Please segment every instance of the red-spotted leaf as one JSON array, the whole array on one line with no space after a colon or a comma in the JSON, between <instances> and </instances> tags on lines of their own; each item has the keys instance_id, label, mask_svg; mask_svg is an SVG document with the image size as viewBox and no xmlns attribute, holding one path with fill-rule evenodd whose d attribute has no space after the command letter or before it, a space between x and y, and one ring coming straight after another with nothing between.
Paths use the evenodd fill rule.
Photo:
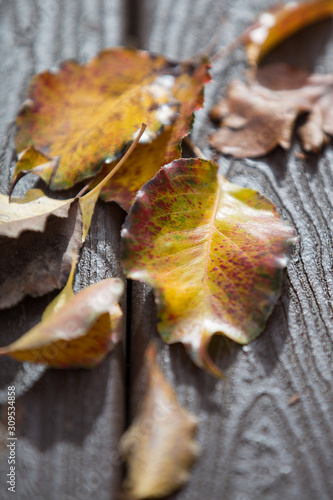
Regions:
<instances>
[{"instance_id":1,"label":"red-spotted leaf","mask_svg":"<svg viewBox=\"0 0 333 500\"><path fill-rule=\"evenodd\" d=\"M8 346L0 348L0 355L7 355L19 361L27 361L37 363L43 363L56 368L90 368L102 361L108 352L112 351L121 338L122 332L122 312L118 304L119 299L123 292L123 283L118 278L108 278L93 285L73 296L71 290L74 271L73 266L69 282L59 296L49 305L44 314L41 322L16 341Z\"/></svg>"},{"instance_id":2,"label":"red-spotted leaf","mask_svg":"<svg viewBox=\"0 0 333 500\"><path fill-rule=\"evenodd\" d=\"M156 297L159 333L167 343L182 342L196 364L218 375L219 371L209 358L207 347L212 336L217 333L222 334L239 343L246 344L259 335L280 294L282 270L286 265L296 239L294 229L281 220L273 204L258 192L232 184L217 174L217 165L209 161L194 159L180 159L162 168L157 175L140 190L122 231L122 258L127 275L131 278L148 282L154 289Z\"/></svg>"},{"instance_id":3,"label":"red-spotted leaf","mask_svg":"<svg viewBox=\"0 0 333 500\"><path fill-rule=\"evenodd\" d=\"M64 63L57 73L43 72L32 79L25 104L17 118L17 151L22 154L15 170L12 187L21 175L29 172L37 174L53 189L66 189L78 182L95 176L100 173L104 162L108 164L116 160L133 139L143 121L148 126L140 142L152 145L162 131L166 131L167 141L146 148L149 168L135 165L133 172L128 171L134 159L129 159L130 165L117 174L115 189L109 188L103 197L121 202L126 208L130 205L136 190L154 174L161 164L180 156L179 143L190 130L193 111L202 105L204 84L209 80L207 60L202 60L197 66L187 63L173 63L160 56L152 55L147 52L129 49L116 48L103 51L84 66L72 61ZM152 166L151 156L158 154L159 161ZM126 192L118 197L119 183ZM129 175L134 179L126 190Z\"/></svg>"}]
</instances>

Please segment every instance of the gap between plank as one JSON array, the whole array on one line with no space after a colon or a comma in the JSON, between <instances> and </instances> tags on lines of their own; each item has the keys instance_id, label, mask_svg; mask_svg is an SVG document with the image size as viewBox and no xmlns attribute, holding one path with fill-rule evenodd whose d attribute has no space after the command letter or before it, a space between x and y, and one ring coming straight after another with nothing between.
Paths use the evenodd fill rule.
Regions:
<instances>
[{"instance_id":1,"label":"gap between plank","mask_svg":"<svg viewBox=\"0 0 333 500\"><path fill-rule=\"evenodd\" d=\"M140 31L140 9L139 0L126 0L127 21L126 26L126 34L125 32L126 39L126 43L128 46L137 47L137 49L139 45Z\"/></svg>"}]
</instances>

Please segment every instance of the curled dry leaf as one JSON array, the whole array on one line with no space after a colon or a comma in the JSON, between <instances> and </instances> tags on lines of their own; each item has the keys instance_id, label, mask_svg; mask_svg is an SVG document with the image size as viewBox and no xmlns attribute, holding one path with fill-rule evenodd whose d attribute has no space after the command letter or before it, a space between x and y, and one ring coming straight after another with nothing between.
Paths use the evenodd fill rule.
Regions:
<instances>
[{"instance_id":1,"label":"curled dry leaf","mask_svg":"<svg viewBox=\"0 0 333 500\"><path fill-rule=\"evenodd\" d=\"M101 191L100 197L105 202L116 201L122 208L128 212L134 201L137 191L151 178L152 178L159 169L164 163L165 149L170 138L171 134L171 128L167 127L152 143L142 144L140 142L136 148L135 156L131 156L125 163L120 171L114 177ZM108 170L114 166L114 161L110 166L104 165L101 175L96 177L96 183L102 178Z\"/></svg>"},{"instance_id":2,"label":"curled dry leaf","mask_svg":"<svg viewBox=\"0 0 333 500\"><path fill-rule=\"evenodd\" d=\"M195 363L217 375L221 373L212 362L206 350L211 338L217 332L245 345L259 335L280 294L282 270L286 265L296 239L294 229L281 220L273 204L258 192L232 184L217 174L217 165L206 160L180 159L164 167L139 192L122 231L122 257L126 273L131 278L148 282L155 290L158 319L157 327L162 337L167 343L182 342Z\"/></svg>"},{"instance_id":3,"label":"curled dry leaf","mask_svg":"<svg viewBox=\"0 0 333 500\"><path fill-rule=\"evenodd\" d=\"M248 30L247 35L246 51L248 60L250 65L257 65L264 55L281 42L296 32L309 25L315 22L332 16L333 12L333 4L332 0L313 0L301 2L290 1L281 6L275 8L270 11L262 13L257 22Z\"/></svg>"},{"instance_id":4,"label":"curled dry leaf","mask_svg":"<svg viewBox=\"0 0 333 500\"><path fill-rule=\"evenodd\" d=\"M37 174L53 189L66 189L78 182L95 176L100 173L104 162L108 164L116 160L133 139L142 122L146 121L147 129L140 142L151 145L145 148L147 154L159 157L161 164L179 156L179 142L190 131L193 111L202 105L204 84L209 80L208 64L205 59L196 67L190 64L169 62L164 57L152 55L147 52L129 49L116 48L103 51L84 66L72 61L66 62L57 73L44 72L34 77L29 88L26 102L17 119L17 152L22 153L15 170L12 187L22 175L28 172ZM105 195L108 200L113 199L128 207L136 190L156 171L157 161L152 168L151 157L148 163L153 172L146 172L141 164L137 165L132 175L138 178L126 189L131 164L116 176L117 187L113 191L110 187ZM155 140L164 129L164 138L152 147ZM120 183L122 194L118 198L117 191Z\"/></svg>"},{"instance_id":5,"label":"curled dry leaf","mask_svg":"<svg viewBox=\"0 0 333 500\"><path fill-rule=\"evenodd\" d=\"M189 478L189 471L199 452L199 447L195 439L197 424L197 419L186 410L180 406L174 391L168 383L157 364L155 344L151 343L146 350L146 365L148 381L147 391L140 412L129 429L122 437L120 443L120 450L128 464L128 474L123 486L129 499L134 500L164 497L181 487Z\"/></svg>"},{"instance_id":6,"label":"curled dry leaf","mask_svg":"<svg viewBox=\"0 0 333 500\"><path fill-rule=\"evenodd\" d=\"M20 154L20 157L16 165L13 179L11 183L9 195L10 197L16 184L26 173L30 172L36 175L40 175L46 184L50 183L54 172L56 168L58 163L58 159L52 158L47 156L34 148L34 146L30 146Z\"/></svg>"},{"instance_id":7,"label":"curled dry leaf","mask_svg":"<svg viewBox=\"0 0 333 500\"><path fill-rule=\"evenodd\" d=\"M39 190L33 190L27 193L26 197L9 202L8 198L0 193L0 309L10 307L18 303L24 296L29 295L34 297L46 294L54 289L62 287L66 283L74 256L78 254L82 244L82 237L83 225L81 208L78 200L54 200L47 197Z\"/></svg>"},{"instance_id":8,"label":"curled dry leaf","mask_svg":"<svg viewBox=\"0 0 333 500\"><path fill-rule=\"evenodd\" d=\"M286 149L290 147L295 121L301 113L308 113L305 125L298 130L304 150L317 152L327 140L326 134L333 135L333 75L311 74L309 72L281 63L269 65L259 68L256 80L247 85L239 81L233 81L228 88L227 97L219 102L211 111L211 118L220 123L220 127L209 139L209 144L222 153L229 154L239 158L263 156L279 145Z\"/></svg>"},{"instance_id":9,"label":"curled dry leaf","mask_svg":"<svg viewBox=\"0 0 333 500\"><path fill-rule=\"evenodd\" d=\"M7 355L19 361L27 361L37 363L43 363L56 368L90 368L101 362L108 352L112 351L121 338L122 332L122 312L118 304L119 299L123 292L123 283L118 278L109 278L95 284L74 295L72 291L72 284L74 273L74 265L67 286L60 294L48 307L43 316L42 321L15 342L6 347L0 348L0 355Z\"/></svg>"}]
</instances>

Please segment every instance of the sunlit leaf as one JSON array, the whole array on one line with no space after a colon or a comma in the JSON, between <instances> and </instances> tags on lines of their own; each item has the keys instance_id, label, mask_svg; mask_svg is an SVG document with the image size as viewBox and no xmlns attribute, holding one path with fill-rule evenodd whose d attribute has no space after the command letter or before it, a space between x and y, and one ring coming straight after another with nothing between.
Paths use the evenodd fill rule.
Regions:
<instances>
[{"instance_id":1,"label":"sunlit leaf","mask_svg":"<svg viewBox=\"0 0 333 500\"><path fill-rule=\"evenodd\" d=\"M146 182L152 178L161 166L180 156L180 139L189 134L193 119L193 111L199 109L203 104L203 85L209 81L207 61L203 60L197 68L188 63L179 63L178 68L179 74L176 78L172 91L173 95L180 103L179 114L175 123L168 127L164 127L163 131L153 142L145 144L138 144L134 155L127 160L121 169L107 185L101 190L101 198L105 201L117 201L127 212L134 201L137 192ZM103 175L109 170L104 167Z\"/></svg>"},{"instance_id":2,"label":"sunlit leaf","mask_svg":"<svg viewBox=\"0 0 333 500\"><path fill-rule=\"evenodd\" d=\"M45 321L57 311L63 307L74 295L73 286L74 279L77 262L77 258L73 258L71 270L69 275L68 280L65 286L61 291L45 309L42 316L42 320Z\"/></svg>"},{"instance_id":3,"label":"sunlit leaf","mask_svg":"<svg viewBox=\"0 0 333 500\"><path fill-rule=\"evenodd\" d=\"M220 152L238 157L253 157L265 155L278 145L286 149L290 147L294 126L297 118L303 113L308 112L305 125L298 129L304 150L318 152L327 141L327 134L333 135L333 75L311 74L309 72L282 63L264 66L258 69L257 79L246 85L239 81L234 81L229 85L226 98L213 107L210 114L213 120L219 122L220 127L209 139L209 143Z\"/></svg>"},{"instance_id":4,"label":"sunlit leaf","mask_svg":"<svg viewBox=\"0 0 333 500\"><path fill-rule=\"evenodd\" d=\"M110 173L103 179L89 192L78 198L63 201L50 199L39 190L31 190L22 198L10 203L7 197L0 195L0 247L1 251L0 264L0 290L2 294L0 300L0 308L10 307L16 304L26 295L37 296L42 295L56 288L61 288L65 284L74 258L75 263L80 248L86 237L89 230L96 202L103 187L130 155L145 131L145 127L143 123L135 140L125 154Z\"/></svg>"},{"instance_id":5,"label":"sunlit leaf","mask_svg":"<svg viewBox=\"0 0 333 500\"><path fill-rule=\"evenodd\" d=\"M8 197L0 194L0 308L8 308L18 303L24 296L29 295L34 297L43 295L57 288L61 288L66 283L74 256L78 254L82 245L83 233L82 211L78 200L56 200L48 198L39 190L32 190L23 198L17 198L9 202Z\"/></svg>"},{"instance_id":6,"label":"sunlit leaf","mask_svg":"<svg viewBox=\"0 0 333 500\"><path fill-rule=\"evenodd\" d=\"M183 136L189 133L193 111L202 105L202 93L204 84L208 81L208 63L204 60L196 67L190 64L169 62L164 57L152 55L147 52L120 48L103 51L84 66L72 61L66 62L57 73L44 72L33 77L28 93L26 102L17 119L17 152L23 153L16 167L12 185L27 171L41 176L51 189L66 189L78 182L99 174L104 162L110 163L118 158L133 139L143 120L147 125L147 129L140 142L151 144L165 128L170 132L167 143L163 147L163 162L179 156L179 143ZM147 178L141 174L137 180L139 188ZM156 148L152 148L152 154L156 154ZM127 183L126 174L122 184ZM129 192L127 199L134 195Z\"/></svg>"},{"instance_id":7,"label":"sunlit leaf","mask_svg":"<svg viewBox=\"0 0 333 500\"><path fill-rule=\"evenodd\" d=\"M156 357L156 347L151 343L146 350L147 390L141 409L130 428L121 438L120 449L128 464L128 474L124 484L124 488L130 499L135 500L151 498L160 498L168 495L182 486L189 478L189 471L199 452L199 447L194 438L197 426L197 419L187 411L181 407L174 391L168 383L157 364Z\"/></svg>"},{"instance_id":8,"label":"sunlit leaf","mask_svg":"<svg viewBox=\"0 0 333 500\"><path fill-rule=\"evenodd\" d=\"M146 144L139 144L136 148L135 155L131 156L125 163L121 169L105 187L101 191L100 197L104 201L115 201L128 212L134 200L137 192L148 180L152 178L159 169L164 163L165 149L171 135L171 130L167 127L152 143ZM109 169L113 167L114 162L109 166L104 166L101 175L97 177L96 182L102 178Z\"/></svg>"},{"instance_id":9,"label":"sunlit leaf","mask_svg":"<svg viewBox=\"0 0 333 500\"><path fill-rule=\"evenodd\" d=\"M262 13L257 22L248 32L246 50L248 60L251 65L256 65L267 52L294 33L315 22L332 16L333 12L333 0L313 0L309 1L298 2L290 1L267 12Z\"/></svg>"},{"instance_id":10,"label":"sunlit leaf","mask_svg":"<svg viewBox=\"0 0 333 500\"><path fill-rule=\"evenodd\" d=\"M90 368L102 361L108 352L112 351L121 338L122 332L122 313L118 303L119 299L123 292L123 283L118 278L108 278L87 288L75 295L67 294L67 300L61 308L57 297L51 304L41 322L34 327L19 339L8 346L0 348L0 355L7 355L19 361L26 361L46 364L51 367L62 368L79 367ZM71 287L73 278L72 272L69 282ZM64 292L60 293L64 298Z\"/></svg>"},{"instance_id":11,"label":"sunlit leaf","mask_svg":"<svg viewBox=\"0 0 333 500\"><path fill-rule=\"evenodd\" d=\"M34 148L34 146L30 146L23 151L20 155L19 159L15 167L15 171L13 181L10 188L10 195L19 179L23 177L26 173L32 173L39 176L44 180L46 184L50 184L53 175L56 168L58 164L58 158L51 158L43 154L39 151Z\"/></svg>"},{"instance_id":12,"label":"sunlit leaf","mask_svg":"<svg viewBox=\"0 0 333 500\"><path fill-rule=\"evenodd\" d=\"M158 320L157 326L162 338L169 343L180 342L184 344L195 363L217 374L218 370L209 358L207 347L212 336L216 333L222 334L240 343L245 344L257 337L261 331L279 296L283 269L286 265L296 239L294 229L281 220L273 204L258 192L232 184L217 174L217 165L206 160L182 159L165 166L139 192L122 231L122 257L126 273L131 278L148 282L155 289Z\"/></svg>"}]
</instances>

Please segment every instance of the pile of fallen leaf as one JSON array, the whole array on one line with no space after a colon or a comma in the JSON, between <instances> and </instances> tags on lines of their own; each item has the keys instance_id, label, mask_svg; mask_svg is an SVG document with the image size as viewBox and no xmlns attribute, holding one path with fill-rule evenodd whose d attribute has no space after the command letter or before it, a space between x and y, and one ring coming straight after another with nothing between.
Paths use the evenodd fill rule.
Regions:
<instances>
[{"instance_id":1,"label":"pile of fallen leaf","mask_svg":"<svg viewBox=\"0 0 333 500\"><path fill-rule=\"evenodd\" d=\"M129 212L121 233L121 257L126 276L149 283L154 289L157 307L157 329L166 343L182 342L194 363L218 376L222 375L208 355L208 345L213 334L221 334L244 345L259 336L280 295L282 274L297 239L294 229L280 218L272 202L254 190L231 184L219 174L217 163L200 158L181 159L181 141L191 130L194 111L202 106L204 86L210 79L208 58L176 63L144 51L116 48L104 51L84 66L71 61L63 64L57 73L44 72L33 78L24 104L17 118L16 145L19 157L12 180L11 193L19 179L28 173L38 175L51 190L64 190L85 184L77 196L66 200L53 199L36 189L29 190L22 199L0 195L0 309L10 308L27 296L37 297L56 289L64 288L45 310L40 323L11 345L0 348L0 353L21 361L43 363L56 368L93 367L115 348L123 333L122 313L118 303L124 290L123 283L117 278L105 279L74 295L72 285L80 250L88 233L97 199L116 202ZM277 145L289 148L296 118L307 112L307 121L298 131L305 151L318 151L333 132L333 75L317 75L282 64L256 68L259 61L270 48L303 26L332 14L332 2L322 0L299 4L290 3L281 8L261 15L258 22L243 35L249 62L248 84L237 81L230 84L226 97L211 110L211 116L221 126L208 140L219 152L240 157L265 155ZM151 345L147 351L148 388L141 413L121 440L121 449L129 464L128 477L124 486L130 499L166 496L186 481L198 451L195 440L196 420L184 410L156 364L156 348ZM154 416L154 425L142 430Z\"/></svg>"}]
</instances>

